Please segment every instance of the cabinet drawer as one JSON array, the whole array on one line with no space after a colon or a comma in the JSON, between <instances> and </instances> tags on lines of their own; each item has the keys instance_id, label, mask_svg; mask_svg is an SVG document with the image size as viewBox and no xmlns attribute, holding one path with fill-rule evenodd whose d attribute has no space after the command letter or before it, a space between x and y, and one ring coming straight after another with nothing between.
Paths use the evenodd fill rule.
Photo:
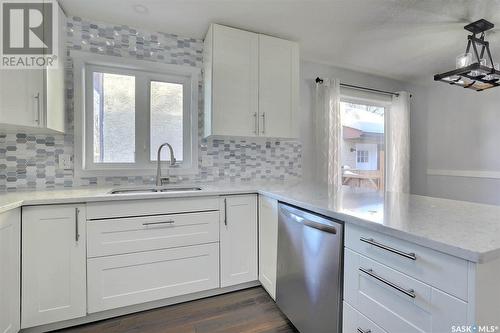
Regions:
<instances>
[{"instance_id":1,"label":"cabinet drawer","mask_svg":"<svg viewBox=\"0 0 500 333\"><path fill-rule=\"evenodd\" d=\"M347 302L343 302L343 333L387 333L384 330L353 308Z\"/></svg>"},{"instance_id":2,"label":"cabinet drawer","mask_svg":"<svg viewBox=\"0 0 500 333\"><path fill-rule=\"evenodd\" d=\"M214 211L205 212L148 216L97 220L87 221L87 232L88 244L87 249L88 257L94 257L169 248L213 242L219 241L219 211Z\"/></svg>"},{"instance_id":3,"label":"cabinet drawer","mask_svg":"<svg viewBox=\"0 0 500 333\"><path fill-rule=\"evenodd\" d=\"M467 303L410 277L373 260L345 248L344 298L348 303L368 318L388 332L449 332L452 325L465 325L467 321Z\"/></svg>"},{"instance_id":4,"label":"cabinet drawer","mask_svg":"<svg viewBox=\"0 0 500 333\"><path fill-rule=\"evenodd\" d=\"M108 218L129 217L153 215L191 212L219 210L219 206L218 197L189 197L165 199L133 200L87 203L87 219L91 220Z\"/></svg>"},{"instance_id":5,"label":"cabinet drawer","mask_svg":"<svg viewBox=\"0 0 500 333\"><path fill-rule=\"evenodd\" d=\"M345 233L345 246L359 253L376 260L396 270L397 270L466 301L468 296L468 261L423 247L415 244L373 231L348 224ZM414 259L409 258L408 254L414 254Z\"/></svg>"},{"instance_id":6,"label":"cabinet drawer","mask_svg":"<svg viewBox=\"0 0 500 333\"><path fill-rule=\"evenodd\" d=\"M90 313L152 301L211 289L219 287L219 243L208 244L114 256L88 259L87 263L88 279L88 312Z\"/></svg>"}]
</instances>

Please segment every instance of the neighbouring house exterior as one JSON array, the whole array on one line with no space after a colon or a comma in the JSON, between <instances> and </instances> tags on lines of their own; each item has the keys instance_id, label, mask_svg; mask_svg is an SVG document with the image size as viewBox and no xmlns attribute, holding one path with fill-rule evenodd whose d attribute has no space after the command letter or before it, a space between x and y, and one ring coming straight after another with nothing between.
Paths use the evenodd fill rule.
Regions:
<instances>
[{"instance_id":1,"label":"neighbouring house exterior","mask_svg":"<svg viewBox=\"0 0 500 333\"><path fill-rule=\"evenodd\" d=\"M385 156L384 133L384 109L379 107L372 108L368 106L359 105L343 102L341 107L342 115L343 133L342 150L343 184L349 186L370 187L378 189L383 189L384 183L384 162Z\"/></svg>"}]
</instances>

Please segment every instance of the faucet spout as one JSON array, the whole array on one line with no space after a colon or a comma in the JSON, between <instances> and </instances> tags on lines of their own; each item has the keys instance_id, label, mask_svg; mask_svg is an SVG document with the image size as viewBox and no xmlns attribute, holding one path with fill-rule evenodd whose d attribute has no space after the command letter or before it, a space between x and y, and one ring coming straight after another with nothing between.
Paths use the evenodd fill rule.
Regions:
<instances>
[{"instance_id":1,"label":"faucet spout","mask_svg":"<svg viewBox=\"0 0 500 333\"><path fill-rule=\"evenodd\" d=\"M159 146L157 153L157 166L156 185L161 187L163 183L161 173L161 152L164 147L168 147L170 154L170 161L169 166L174 166L176 162L173 149L171 145L168 143L164 143Z\"/></svg>"}]
</instances>

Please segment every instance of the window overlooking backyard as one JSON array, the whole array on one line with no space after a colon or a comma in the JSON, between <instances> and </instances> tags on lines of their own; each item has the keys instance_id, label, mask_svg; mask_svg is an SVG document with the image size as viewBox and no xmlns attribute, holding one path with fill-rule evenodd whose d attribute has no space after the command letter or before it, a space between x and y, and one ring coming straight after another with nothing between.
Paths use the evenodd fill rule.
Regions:
<instances>
[{"instance_id":1,"label":"window overlooking backyard","mask_svg":"<svg viewBox=\"0 0 500 333\"><path fill-rule=\"evenodd\" d=\"M92 55L92 60L97 63L87 63L87 54L79 58L78 53L75 59L75 68L81 68L83 85L81 99L85 101L81 121L77 117L75 125L76 129L82 128L82 133L75 138L77 149L81 149L83 160L74 162L80 167L76 170L86 175L106 175L121 170L124 175L151 173L156 168L157 150L162 143L168 142L173 148L177 164L173 174L182 174L195 172L197 160L197 93L199 69L176 65L156 64L133 60L118 60L114 57ZM165 149L162 153L162 161L169 161L170 155ZM113 65L108 65L109 61L113 61ZM79 92L77 87L77 102Z\"/></svg>"},{"instance_id":2,"label":"window overlooking backyard","mask_svg":"<svg viewBox=\"0 0 500 333\"><path fill-rule=\"evenodd\" d=\"M342 151L341 155L342 171L342 180L343 184L351 187L358 187L378 189L384 189L384 161L385 155L384 120L385 108L380 106L371 105L342 101L340 107L342 123Z\"/></svg>"},{"instance_id":3,"label":"window overlooking backyard","mask_svg":"<svg viewBox=\"0 0 500 333\"><path fill-rule=\"evenodd\" d=\"M93 159L94 163L135 163L135 77L128 75L121 75L99 72L93 72L93 142Z\"/></svg>"},{"instance_id":4,"label":"window overlooking backyard","mask_svg":"<svg viewBox=\"0 0 500 333\"><path fill-rule=\"evenodd\" d=\"M150 161L157 161L157 149L162 143L167 142L171 144L175 153L176 158L179 162L183 160L183 84L155 81L150 81L150 88ZM162 153L162 160L168 159L168 153L165 149Z\"/></svg>"}]
</instances>

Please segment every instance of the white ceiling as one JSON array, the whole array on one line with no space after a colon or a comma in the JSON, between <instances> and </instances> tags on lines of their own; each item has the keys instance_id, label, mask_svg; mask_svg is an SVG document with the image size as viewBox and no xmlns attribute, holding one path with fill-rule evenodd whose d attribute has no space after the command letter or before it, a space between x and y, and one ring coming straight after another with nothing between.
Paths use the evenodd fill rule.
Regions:
<instances>
[{"instance_id":1,"label":"white ceiling","mask_svg":"<svg viewBox=\"0 0 500 333\"><path fill-rule=\"evenodd\" d=\"M496 0L59 0L68 14L111 23L128 25L149 30L166 32L188 37L203 38L210 22L214 22L294 40L300 42L302 59L329 64L407 81L425 78L432 80L433 74L454 68L456 56L465 50L466 38L465 23L484 18L500 25L500 1ZM500 32L493 31L489 36L493 55L500 63ZM137 4L147 6L147 13L137 13L133 7Z\"/></svg>"}]
</instances>

